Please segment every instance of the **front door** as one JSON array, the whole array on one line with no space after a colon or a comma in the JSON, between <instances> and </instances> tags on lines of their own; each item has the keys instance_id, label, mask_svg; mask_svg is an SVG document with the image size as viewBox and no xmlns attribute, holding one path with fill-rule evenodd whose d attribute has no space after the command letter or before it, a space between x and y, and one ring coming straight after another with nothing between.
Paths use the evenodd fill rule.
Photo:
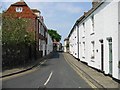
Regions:
<instances>
[{"instance_id":1,"label":"front door","mask_svg":"<svg viewBox=\"0 0 120 90\"><path fill-rule=\"evenodd\" d=\"M101 71L105 70L104 69L104 49L103 40L99 40L101 45L101 53L100 51L101 55Z\"/></svg>"},{"instance_id":2,"label":"front door","mask_svg":"<svg viewBox=\"0 0 120 90\"><path fill-rule=\"evenodd\" d=\"M109 74L112 75L112 39L109 39Z\"/></svg>"},{"instance_id":3,"label":"front door","mask_svg":"<svg viewBox=\"0 0 120 90\"><path fill-rule=\"evenodd\" d=\"M104 50L103 43L101 43L101 69L103 72L104 68L104 60L103 62L104 58L104 52L103 54Z\"/></svg>"}]
</instances>

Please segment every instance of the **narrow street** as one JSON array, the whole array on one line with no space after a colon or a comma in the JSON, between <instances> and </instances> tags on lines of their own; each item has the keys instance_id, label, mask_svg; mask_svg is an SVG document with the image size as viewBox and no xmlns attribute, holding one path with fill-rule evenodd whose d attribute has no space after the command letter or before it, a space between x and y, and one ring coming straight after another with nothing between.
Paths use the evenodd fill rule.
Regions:
<instances>
[{"instance_id":1,"label":"narrow street","mask_svg":"<svg viewBox=\"0 0 120 90\"><path fill-rule=\"evenodd\" d=\"M3 84L3 88L44 88L42 87L49 88L92 88L86 83L87 82L83 80L71 67L66 61L64 58L63 53L54 52L51 58L44 61L45 62L41 64L43 65L38 66L35 68L36 70L32 72L25 74L24 74L20 76L18 75L19 76L14 76L7 79L3 79L2 86Z\"/></svg>"}]
</instances>

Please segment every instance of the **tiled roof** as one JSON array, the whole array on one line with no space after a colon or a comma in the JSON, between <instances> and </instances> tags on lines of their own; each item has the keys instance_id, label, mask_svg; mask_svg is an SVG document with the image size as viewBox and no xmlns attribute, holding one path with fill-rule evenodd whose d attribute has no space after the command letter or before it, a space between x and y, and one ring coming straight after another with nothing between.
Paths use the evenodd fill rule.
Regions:
<instances>
[{"instance_id":1,"label":"tiled roof","mask_svg":"<svg viewBox=\"0 0 120 90\"><path fill-rule=\"evenodd\" d=\"M17 2L13 4L11 5L13 6L26 6L28 5L24 2Z\"/></svg>"},{"instance_id":2,"label":"tiled roof","mask_svg":"<svg viewBox=\"0 0 120 90\"><path fill-rule=\"evenodd\" d=\"M41 12L39 10L35 9L30 9L34 12Z\"/></svg>"}]
</instances>

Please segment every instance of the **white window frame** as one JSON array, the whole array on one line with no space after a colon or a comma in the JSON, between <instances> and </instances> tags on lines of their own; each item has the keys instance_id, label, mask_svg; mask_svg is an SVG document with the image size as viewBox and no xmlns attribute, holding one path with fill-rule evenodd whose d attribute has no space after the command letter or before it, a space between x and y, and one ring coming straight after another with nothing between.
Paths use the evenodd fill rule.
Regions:
<instances>
[{"instance_id":1,"label":"white window frame","mask_svg":"<svg viewBox=\"0 0 120 90\"><path fill-rule=\"evenodd\" d=\"M21 7L16 7L16 12L22 12L23 10L23 8Z\"/></svg>"},{"instance_id":2,"label":"white window frame","mask_svg":"<svg viewBox=\"0 0 120 90\"><path fill-rule=\"evenodd\" d=\"M91 35L94 34L94 15L92 15L91 18Z\"/></svg>"},{"instance_id":3,"label":"white window frame","mask_svg":"<svg viewBox=\"0 0 120 90\"><path fill-rule=\"evenodd\" d=\"M85 22L82 23L83 29L83 39L85 36Z\"/></svg>"},{"instance_id":4,"label":"white window frame","mask_svg":"<svg viewBox=\"0 0 120 90\"><path fill-rule=\"evenodd\" d=\"M85 58L85 42L83 42L83 53L82 57Z\"/></svg>"},{"instance_id":5,"label":"white window frame","mask_svg":"<svg viewBox=\"0 0 120 90\"><path fill-rule=\"evenodd\" d=\"M93 40L91 43L91 59L94 59L95 57L95 42Z\"/></svg>"},{"instance_id":6,"label":"white window frame","mask_svg":"<svg viewBox=\"0 0 120 90\"><path fill-rule=\"evenodd\" d=\"M39 38L39 52L41 49L41 40Z\"/></svg>"}]
</instances>

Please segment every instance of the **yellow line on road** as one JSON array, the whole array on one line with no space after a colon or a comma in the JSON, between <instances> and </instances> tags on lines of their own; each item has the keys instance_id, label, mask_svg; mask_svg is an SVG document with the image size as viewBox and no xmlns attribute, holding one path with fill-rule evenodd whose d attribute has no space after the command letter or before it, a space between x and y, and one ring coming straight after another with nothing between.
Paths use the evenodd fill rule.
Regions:
<instances>
[{"instance_id":1,"label":"yellow line on road","mask_svg":"<svg viewBox=\"0 0 120 90\"><path fill-rule=\"evenodd\" d=\"M75 64L70 63L70 61L68 61L66 57L65 58L65 54L64 56L63 54L64 58L69 65L75 70L77 74L83 78L92 88L98 88L94 85L86 78L80 73L82 73L79 68L74 65Z\"/></svg>"}]
</instances>

